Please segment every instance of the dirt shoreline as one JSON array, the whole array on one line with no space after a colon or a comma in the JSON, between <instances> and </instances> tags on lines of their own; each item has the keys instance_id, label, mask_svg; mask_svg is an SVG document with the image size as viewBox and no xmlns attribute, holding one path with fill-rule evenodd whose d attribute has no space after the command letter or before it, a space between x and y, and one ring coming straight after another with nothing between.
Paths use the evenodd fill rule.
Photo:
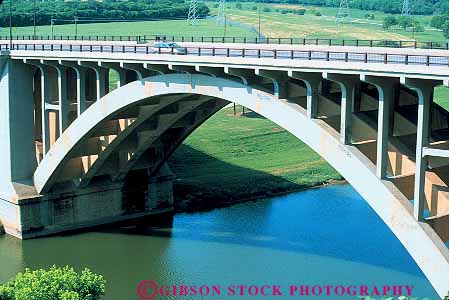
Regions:
<instances>
[{"instance_id":1,"label":"dirt shoreline","mask_svg":"<svg viewBox=\"0 0 449 300\"><path fill-rule=\"evenodd\" d=\"M332 180L325 183L312 186L304 187L277 192L270 193L264 192L253 194L252 196L239 198L240 197L233 198L229 198L221 196L218 193L213 195L213 197L196 198L189 194L188 200L187 198L180 199L179 195L176 195L176 186L175 189L175 213L188 212L209 211L214 209L228 207L235 204L258 200L263 198L279 196L302 191L321 188L332 185L340 185L347 184L347 180Z\"/></svg>"}]
</instances>

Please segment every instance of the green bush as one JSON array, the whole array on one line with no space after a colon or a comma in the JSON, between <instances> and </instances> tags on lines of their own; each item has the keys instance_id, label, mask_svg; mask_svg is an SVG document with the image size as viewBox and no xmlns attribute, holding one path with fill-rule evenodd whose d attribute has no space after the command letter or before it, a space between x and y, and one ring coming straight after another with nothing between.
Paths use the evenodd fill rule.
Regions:
<instances>
[{"instance_id":1,"label":"green bush","mask_svg":"<svg viewBox=\"0 0 449 300\"><path fill-rule=\"evenodd\" d=\"M271 9L268 7L264 7L263 10L263 12L271 12Z\"/></svg>"},{"instance_id":2,"label":"green bush","mask_svg":"<svg viewBox=\"0 0 449 300\"><path fill-rule=\"evenodd\" d=\"M282 9L281 14L287 14L288 12L288 10L283 10Z\"/></svg>"},{"instance_id":3,"label":"green bush","mask_svg":"<svg viewBox=\"0 0 449 300\"><path fill-rule=\"evenodd\" d=\"M253 6L252 9L253 11L257 11L258 9L258 7L257 6Z\"/></svg>"},{"instance_id":4,"label":"green bush","mask_svg":"<svg viewBox=\"0 0 449 300\"><path fill-rule=\"evenodd\" d=\"M47 271L42 269L33 271L26 269L25 272L17 274L15 278L3 285L0 285L0 300L45 300L49 299L54 300L97 300L104 295L106 282L102 276L94 274L90 270L86 269L79 274L74 269L67 266L63 268L53 266Z\"/></svg>"},{"instance_id":5,"label":"green bush","mask_svg":"<svg viewBox=\"0 0 449 300\"><path fill-rule=\"evenodd\" d=\"M396 25L398 24L398 20L393 16L388 16L384 18L383 23L383 28L385 29L389 29L391 26Z\"/></svg>"},{"instance_id":6,"label":"green bush","mask_svg":"<svg viewBox=\"0 0 449 300\"><path fill-rule=\"evenodd\" d=\"M237 3L235 6L236 8L241 10L243 7L241 3Z\"/></svg>"},{"instance_id":7,"label":"green bush","mask_svg":"<svg viewBox=\"0 0 449 300\"><path fill-rule=\"evenodd\" d=\"M316 16L322 16L321 12L317 11L313 14Z\"/></svg>"},{"instance_id":8,"label":"green bush","mask_svg":"<svg viewBox=\"0 0 449 300\"><path fill-rule=\"evenodd\" d=\"M305 15L306 10L304 9L298 9L297 11L296 9L296 14L301 15Z\"/></svg>"}]
</instances>

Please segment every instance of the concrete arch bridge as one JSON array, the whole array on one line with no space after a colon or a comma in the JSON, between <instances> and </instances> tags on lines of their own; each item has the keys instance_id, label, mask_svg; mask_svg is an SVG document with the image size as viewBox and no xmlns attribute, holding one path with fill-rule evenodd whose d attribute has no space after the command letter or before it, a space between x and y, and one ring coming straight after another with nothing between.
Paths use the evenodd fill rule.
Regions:
<instances>
[{"instance_id":1,"label":"concrete arch bridge","mask_svg":"<svg viewBox=\"0 0 449 300\"><path fill-rule=\"evenodd\" d=\"M433 101L434 87L449 84L449 58L434 50L369 48L369 50L349 47L289 46L254 45L248 49L238 47L213 49L190 44L185 47L198 47L188 55L173 55L169 53L150 53L133 45L91 43L37 44L31 41L16 45L1 56L0 150L1 168L0 195L0 218L7 232L20 238L31 238L71 229L169 211L173 204L172 184L173 176L166 161L187 136L216 112L231 102L243 105L278 124L303 141L334 167L366 200L404 245L442 297L449 289L449 222L449 113ZM109 93L111 69L118 74L117 88Z\"/></svg>"}]
</instances>

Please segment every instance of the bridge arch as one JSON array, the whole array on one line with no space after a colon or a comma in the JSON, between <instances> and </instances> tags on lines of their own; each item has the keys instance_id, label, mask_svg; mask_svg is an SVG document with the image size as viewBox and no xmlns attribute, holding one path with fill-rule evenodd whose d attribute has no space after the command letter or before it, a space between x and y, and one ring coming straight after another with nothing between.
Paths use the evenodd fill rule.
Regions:
<instances>
[{"instance_id":1,"label":"bridge arch","mask_svg":"<svg viewBox=\"0 0 449 300\"><path fill-rule=\"evenodd\" d=\"M38 192L45 192L49 190L58 171L68 160L70 155L99 123L114 114L148 99L171 95L199 95L215 99L221 99L242 105L269 119L288 131L308 145L331 165L358 191L398 238L411 255L440 295L444 295L449 289L449 250L428 224L417 221L413 216L413 208L408 199L391 182L377 178L375 165L354 146L342 144L338 133L323 121L309 118L304 108L294 103L290 103L271 94L231 80L196 74L167 74L150 77L126 85L108 94L96 102L73 122L56 142L41 162L34 175L34 182Z\"/></svg>"}]
</instances>

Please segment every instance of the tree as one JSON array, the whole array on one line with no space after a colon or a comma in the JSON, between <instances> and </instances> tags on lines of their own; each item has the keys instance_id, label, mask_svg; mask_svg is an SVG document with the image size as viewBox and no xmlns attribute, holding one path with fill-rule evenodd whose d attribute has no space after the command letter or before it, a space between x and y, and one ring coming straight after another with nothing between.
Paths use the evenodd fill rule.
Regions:
<instances>
[{"instance_id":1,"label":"tree","mask_svg":"<svg viewBox=\"0 0 449 300\"><path fill-rule=\"evenodd\" d=\"M449 21L446 21L442 27L443 35L446 39L449 39Z\"/></svg>"},{"instance_id":2,"label":"tree","mask_svg":"<svg viewBox=\"0 0 449 300\"><path fill-rule=\"evenodd\" d=\"M398 21L398 25L404 29L406 29L413 26L413 23L411 17L399 17Z\"/></svg>"},{"instance_id":3,"label":"tree","mask_svg":"<svg viewBox=\"0 0 449 300\"><path fill-rule=\"evenodd\" d=\"M445 22L449 20L449 15L437 15L433 16L430 22L430 26L431 26L438 29L442 29Z\"/></svg>"},{"instance_id":4,"label":"tree","mask_svg":"<svg viewBox=\"0 0 449 300\"><path fill-rule=\"evenodd\" d=\"M0 285L0 300L19 300L42 299L65 300L97 300L104 295L106 282L102 276L94 274L90 270L86 269L79 274L74 269L67 266L63 268L53 266L47 271L42 269L33 271L26 269L24 273L19 273L16 277L4 285Z\"/></svg>"},{"instance_id":5,"label":"tree","mask_svg":"<svg viewBox=\"0 0 449 300\"><path fill-rule=\"evenodd\" d=\"M384 18L383 23L383 28L387 30L392 26L395 25L397 25L397 21L395 17L393 16L388 16Z\"/></svg>"}]
</instances>

